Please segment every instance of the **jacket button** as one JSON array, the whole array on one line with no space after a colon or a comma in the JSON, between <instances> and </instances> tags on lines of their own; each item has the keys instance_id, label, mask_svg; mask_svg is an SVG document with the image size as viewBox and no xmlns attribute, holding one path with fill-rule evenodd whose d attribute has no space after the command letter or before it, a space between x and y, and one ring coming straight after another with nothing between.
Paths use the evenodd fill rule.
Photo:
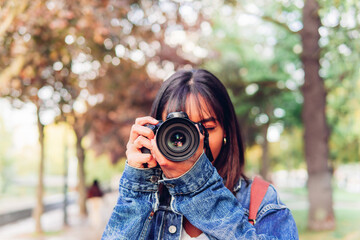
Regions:
<instances>
[{"instance_id":1,"label":"jacket button","mask_svg":"<svg viewBox=\"0 0 360 240\"><path fill-rule=\"evenodd\" d=\"M152 177L151 175L150 181L153 183L157 183L159 179L160 178L154 175Z\"/></svg>"},{"instance_id":2,"label":"jacket button","mask_svg":"<svg viewBox=\"0 0 360 240\"><path fill-rule=\"evenodd\" d=\"M176 226L172 225L171 225L168 230L169 230L169 232L173 234L174 233L175 233L177 229Z\"/></svg>"}]
</instances>

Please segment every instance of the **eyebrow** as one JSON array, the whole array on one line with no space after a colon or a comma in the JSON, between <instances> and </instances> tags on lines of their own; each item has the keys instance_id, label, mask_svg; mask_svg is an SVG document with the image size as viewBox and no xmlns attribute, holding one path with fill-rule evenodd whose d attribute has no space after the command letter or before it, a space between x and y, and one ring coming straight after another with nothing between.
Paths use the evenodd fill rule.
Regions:
<instances>
[{"instance_id":1,"label":"eyebrow","mask_svg":"<svg viewBox=\"0 0 360 240\"><path fill-rule=\"evenodd\" d=\"M204 119L198 122L202 123L213 122L211 121L216 122L216 118L212 117L211 117Z\"/></svg>"}]
</instances>

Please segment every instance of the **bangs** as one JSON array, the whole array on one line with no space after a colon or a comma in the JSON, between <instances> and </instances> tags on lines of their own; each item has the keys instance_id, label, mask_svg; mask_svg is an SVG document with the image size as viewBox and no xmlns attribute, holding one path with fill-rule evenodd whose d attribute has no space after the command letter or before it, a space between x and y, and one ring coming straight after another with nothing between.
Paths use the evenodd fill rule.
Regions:
<instances>
[{"instance_id":1,"label":"bangs","mask_svg":"<svg viewBox=\"0 0 360 240\"><path fill-rule=\"evenodd\" d=\"M164 113L166 117L169 113L174 112L178 112L183 111L181 112L186 112L186 104L188 97L191 93L189 86L185 86L179 88L171 94L169 98L166 106L163 112Z\"/></svg>"},{"instance_id":2,"label":"bangs","mask_svg":"<svg viewBox=\"0 0 360 240\"><path fill-rule=\"evenodd\" d=\"M204 115L217 117L214 110L209 102L207 97L202 95L201 93L194 88L190 89L190 87L186 86L179 91L173 93L169 99L168 103L164 110L162 118L166 118L169 113L174 112L183 112L188 113L190 119L191 117L189 114L194 111L199 113L200 119L204 119ZM194 104L190 105L190 99L196 103ZM201 103L201 98L204 99ZM191 109L195 107L197 109Z\"/></svg>"}]
</instances>

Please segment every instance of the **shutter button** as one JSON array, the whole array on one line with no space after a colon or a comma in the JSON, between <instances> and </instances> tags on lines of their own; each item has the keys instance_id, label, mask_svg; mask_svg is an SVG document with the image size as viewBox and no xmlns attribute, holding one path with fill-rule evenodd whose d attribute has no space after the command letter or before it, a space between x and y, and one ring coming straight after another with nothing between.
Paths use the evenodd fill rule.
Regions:
<instances>
[{"instance_id":1,"label":"shutter button","mask_svg":"<svg viewBox=\"0 0 360 240\"><path fill-rule=\"evenodd\" d=\"M171 225L168 230L169 230L169 232L173 234L174 233L175 233L177 229L176 226L172 225Z\"/></svg>"}]
</instances>

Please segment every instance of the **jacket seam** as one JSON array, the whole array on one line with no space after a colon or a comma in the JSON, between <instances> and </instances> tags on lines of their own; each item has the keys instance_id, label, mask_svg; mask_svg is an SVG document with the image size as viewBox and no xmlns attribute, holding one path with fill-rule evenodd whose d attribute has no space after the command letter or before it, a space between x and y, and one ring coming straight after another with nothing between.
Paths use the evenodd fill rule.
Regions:
<instances>
[{"instance_id":1,"label":"jacket seam","mask_svg":"<svg viewBox=\"0 0 360 240\"><path fill-rule=\"evenodd\" d=\"M265 206L260 210L262 211L258 212L256 219L258 220L265 216L266 213L271 210L280 210L289 208L285 205L271 204L269 204Z\"/></svg>"},{"instance_id":2,"label":"jacket seam","mask_svg":"<svg viewBox=\"0 0 360 240\"><path fill-rule=\"evenodd\" d=\"M140 235L140 239L144 239L145 240L146 233L148 230L148 228L152 219L152 218L151 216L150 220L148 216L145 221L144 226Z\"/></svg>"},{"instance_id":3,"label":"jacket seam","mask_svg":"<svg viewBox=\"0 0 360 240\"><path fill-rule=\"evenodd\" d=\"M161 240L161 238L164 234L164 227L165 229L164 225L165 213L164 211L162 218L161 216L161 220L160 227L157 239L160 240Z\"/></svg>"},{"instance_id":4,"label":"jacket seam","mask_svg":"<svg viewBox=\"0 0 360 240\"><path fill-rule=\"evenodd\" d=\"M155 188L155 185L154 187L152 186L150 187L149 185L148 189L144 189L140 187L135 188L135 187L125 185L124 184L120 184L120 187L126 188L126 189L139 192L156 192L158 189L157 184Z\"/></svg>"},{"instance_id":5,"label":"jacket seam","mask_svg":"<svg viewBox=\"0 0 360 240\"><path fill-rule=\"evenodd\" d=\"M209 174L209 175L203 182L203 183L197 185L199 186L194 187L194 190L192 191L186 187L187 188L186 190L188 191L184 192L186 191L176 192L174 189L174 193L172 195L176 196L189 194L198 192L204 185L208 183L209 179L213 176L214 172L213 170L211 174ZM219 182L219 180L217 180L213 183Z\"/></svg>"}]
</instances>

